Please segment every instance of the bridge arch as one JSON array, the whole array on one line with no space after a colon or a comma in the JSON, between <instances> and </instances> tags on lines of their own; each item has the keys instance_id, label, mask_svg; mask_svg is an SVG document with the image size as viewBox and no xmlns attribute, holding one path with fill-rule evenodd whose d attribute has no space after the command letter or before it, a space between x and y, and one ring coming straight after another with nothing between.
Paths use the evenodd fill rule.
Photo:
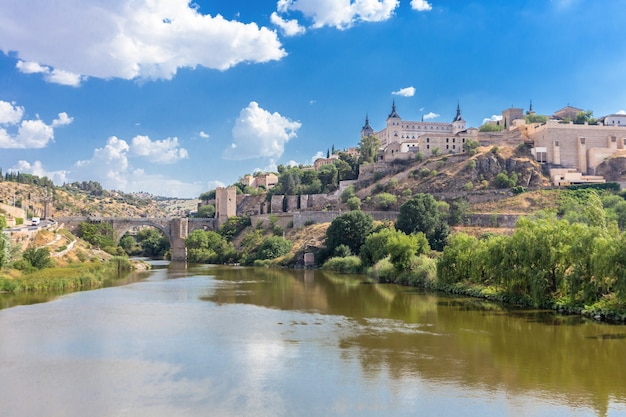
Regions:
<instances>
[{"instance_id":1,"label":"bridge arch","mask_svg":"<svg viewBox=\"0 0 626 417\"><path fill-rule=\"evenodd\" d=\"M75 233L78 229L78 225L83 222L96 223L106 223L110 224L114 231L117 244L122 236L132 228L140 226L149 226L154 227L161 231L168 238L173 261L186 261L187 257L185 243L185 239L191 231L198 230L216 230L216 219L162 218L128 218L106 217L68 217L66 218L56 218L57 222L66 225L64 226Z\"/></svg>"}]
</instances>

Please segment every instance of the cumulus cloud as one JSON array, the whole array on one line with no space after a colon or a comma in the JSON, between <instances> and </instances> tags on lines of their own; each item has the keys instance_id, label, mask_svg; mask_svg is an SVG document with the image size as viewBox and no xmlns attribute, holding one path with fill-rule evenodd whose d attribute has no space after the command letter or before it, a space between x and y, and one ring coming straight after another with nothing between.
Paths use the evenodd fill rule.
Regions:
<instances>
[{"instance_id":1,"label":"cumulus cloud","mask_svg":"<svg viewBox=\"0 0 626 417\"><path fill-rule=\"evenodd\" d=\"M17 164L7 170L11 172L16 172L25 173L33 175L40 177L46 177L53 181L55 184L60 185L67 182L67 177L68 171L65 170L51 171L46 170L41 162L42 161L36 161L31 164L27 161L21 160L17 162Z\"/></svg>"},{"instance_id":2,"label":"cumulus cloud","mask_svg":"<svg viewBox=\"0 0 626 417\"><path fill-rule=\"evenodd\" d=\"M432 119L440 117L440 114L437 114L433 112L426 113L423 117L424 120Z\"/></svg>"},{"instance_id":3,"label":"cumulus cloud","mask_svg":"<svg viewBox=\"0 0 626 417\"><path fill-rule=\"evenodd\" d=\"M359 21L370 22L376 22L388 20L393 14L395 10L399 5L399 0L278 0L277 9L279 13L296 12L300 12L307 18L313 21L312 28L319 28L327 26L344 29L351 27L354 23Z\"/></svg>"},{"instance_id":4,"label":"cumulus cloud","mask_svg":"<svg viewBox=\"0 0 626 417\"><path fill-rule=\"evenodd\" d=\"M413 97L416 91L416 89L412 86L404 88L403 88L397 91L392 92L393 95L397 95L405 97Z\"/></svg>"},{"instance_id":5,"label":"cumulus cloud","mask_svg":"<svg viewBox=\"0 0 626 417\"><path fill-rule=\"evenodd\" d=\"M188 157L187 151L180 147L177 138L169 138L162 140L152 140L147 136L138 135L132 139L130 144L126 141L115 136L109 137L105 146L95 149L91 158L87 160L81 160L75 163L70 175L77 180L87 178L100 182L104 188L118 190L126 192L137 191L144 191L155 195L187 198L199 195L204 190L204 185L200 182L189 183L170 178L160 174L148 174L142 169L134 167L130 163L132 157L139 157L149 162L158 163L173 163Z\"/></svg>"},{"instance_id":6,"label":"cumulus cloud","mask_svg":"<svg viewBox=\"0 0 626 417\"><path fill-rule=\"evenodd\" d=\"M422 12L423 11L428 11L432 10L432 6L428 1L424 0L411 0L411 5L412 9Z\"/></svg>"},{"instance_id":7,"label":"cumulus cloud","mask_svg":"<svg viewBox=\"0 0 626 417\"><path fill-rule=\"evenodd\" d=\"M624 110L620 110L615 114L626 115L626 111Z\"/></svg>"},{"instance_id":8,"label":"cumulus cloud","mask_svg":"<svg viewBox=\"0 0 626 417\"><path fill-rule=\"evenodd\" d=\"M19 123L23 116L24 112L24 107L16 106L15 103L11 103L0 100L0 124L10 125Z\"/></svg>"},{"instance_id":9,"label":"cumulus cloud","mask_svg":"<svg viewBox=\"0 0 626 417\"><path fill-rule=\"evenodd\" d=\"M270 18L272 23L281 29L284 35L289 37L304 34L307 30L302 26L300 25L298 21L294 19L290 20L285 20L275 12L273 12Z\"/></svg>"},{"instance_id":10,"label":"cumulus cloud","mask_svg":"<svg viewBox=\"0 0 626 417\"><path fill-rule=\"evenodd\" d=\"M224 152L224 158L240 160L262 157L271 158L278 158L283 154L285 144L291 139L297 136L296 132L301 126L300 122L292 121L276 112L272 113L260 107L254 100L246 108L242 109L232 130L233 142Z\"/></svg>"},{"instance_id":11,"label":"cumulus cloud","mask_svg":"<svg viewBox=\"0 0 626 417\"><path fill-rule=\"evenodd\" d=\"M203 131L200 131L198 135L202 138L205 139L211 138L209 137L211 136L207 133Z\"/></svg>"},{"instance_id":12,"label":"cumulus cloud","mask_svg":"<svg viewBox=\"0 0 626 417\"><path fill-rule=\"evenodd\" d=\"M11 103L0 100L0 124L6 127L0 127L0 148L15 149L29 149L44 148L48 143L54 139L54 128L70 124L73 119L64 112L58 114L58 118L49 125L39 119L31 120L23 120L24 108Z\"/></svg>"},{"instance_id":13,"label":"cumulus cloud","mask_svg":"<svg viewBox=\"0 0 626 417\"><path fill-rule=\"evenodd\" d=\"M128 154L130 147L127 142L112 135L107 141L107 143L104 147L95 149L91 159L78 161L74 166L75 170L73 174L79 177L96 179L107 189L126 190L128 170L129 165L128 160Z\"/></svg>"},{"instance_id":14,"label":"cumulus cloud","mask_svg":"<svg viewBox=\"0 0 626 417\"><path fill-rule=\"evenodd\" d=\"M228 20L219 15L204 15L188 0L155 1L151 0L92 2L80 0L65 0L63 7L54 7L48 0L34 0L27 2L0 2L0 49L5 52L16 51L20 60L17 68L24 73L41 73L51 82L74 85L85 77L135 79L171 79L179 68L202 66L223 71L242 62L260 63L283 58L286 54L275 31L250 23Z\"/></svg>"},{"instance_id":15,"label":"cumulus cloud","mask_svg":"<svg viewBox=\"0 0 626 417\"><path fill-rule=\"evenodd\" d=\"M43 73L45 81L58 84L76 87L80 86L84 78L80 75L67 71L57 69L53 69L47 66L31 61L27 62L19 60L15 67L21 72L27 74Z\"/></svg>"},{"instance_id":16,"label":"cumulus cloud","mask_svg":"<svg viewBox=\"0 0 626 417\"><path fill-rule=\"evenodd\" d=\"M493 115L489 118L484 118L483 120L483 124L485 124L491 122L497 122L502 120L502 115Z\"/></svg>"},{"instance_id":17,"label":"cumulus cloud","mask_svg":"<svg viewBox=\"0 0 626 417\"><path fill-rule=\"evenodd\" d=\"M180 160L189 158L187 150L179 146L178 138L169 138L162 140L151 140L148 136L138 135L133 138L131 144L131 150L133 154L143 157L150 162L169 164L177 162Z\"/></svg>"}]
</instances>

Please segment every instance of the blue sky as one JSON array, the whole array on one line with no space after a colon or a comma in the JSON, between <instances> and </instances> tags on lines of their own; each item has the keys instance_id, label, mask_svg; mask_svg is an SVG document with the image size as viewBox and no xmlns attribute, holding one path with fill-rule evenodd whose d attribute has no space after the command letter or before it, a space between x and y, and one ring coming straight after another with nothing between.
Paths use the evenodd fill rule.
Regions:
<instances>
[{"instance_id":1,"label":"blue sky","mask_svg":"<svg viewBox=\"0 0 626 417\"><path fill-rule=\"evenodd\" d=\"M531 99L536 113L549 114L569 104L592 112L597 117L626 110L626 0L270 0L133 0L3 0L0 6L0 168L49 177L58 183L93 180L110 189L177 197L194 197L214 187L236 182L243 174L261 170L275 170L278 164L309 164L333 145L340 149L357 145L366 114L375 130L382 129L394 99L403 119L451 122L458 102L468 126L476 127L509 106L527 108Z\"/></svg>"}]
</instances>

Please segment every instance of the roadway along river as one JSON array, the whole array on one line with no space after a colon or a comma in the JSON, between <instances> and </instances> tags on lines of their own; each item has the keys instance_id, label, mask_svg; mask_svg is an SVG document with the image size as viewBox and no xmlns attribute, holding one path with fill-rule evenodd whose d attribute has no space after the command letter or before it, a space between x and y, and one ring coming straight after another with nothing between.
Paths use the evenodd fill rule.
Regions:
<instances>
[{"instance_id":1,"label":"roadway along river","mask_svg":"<svg viewBox=\"0 0 626 417\"><path fill-rule=\"evenodd\" d=\"M291 271L163 264L142 280L120 286L64 295L49 302L0 309L0 414L7 417L54 416L64 417L279 416L611 416L626 415L626 326L604 324L542 312L505 309L498 305L475 300L426 294L409 288L371 283L364 277L335 275L317 271Z\"/></svg>"}]
</instances>

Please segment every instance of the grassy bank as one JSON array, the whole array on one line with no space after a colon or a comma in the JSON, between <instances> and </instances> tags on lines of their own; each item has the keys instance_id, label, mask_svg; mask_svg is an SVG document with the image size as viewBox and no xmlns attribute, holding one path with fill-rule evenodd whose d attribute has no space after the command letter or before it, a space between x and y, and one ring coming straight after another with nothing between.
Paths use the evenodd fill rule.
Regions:
<instances>
[{"instance_id":1,"label":"grassy bank","mask_svg":"<svg viewBox=\"0 0 626 417\"><path fill-rule=\"evenodd\" d=\"M125 257L114 257L106 261L93 260L93 262L77 264L66 267L57 267L41 269L27 274L9 275L0 275L0 292L10 293L27 292L64 291L102 287L105 280L129 272L131 268L131 262Z\"/></svg>"}]
</instances>

